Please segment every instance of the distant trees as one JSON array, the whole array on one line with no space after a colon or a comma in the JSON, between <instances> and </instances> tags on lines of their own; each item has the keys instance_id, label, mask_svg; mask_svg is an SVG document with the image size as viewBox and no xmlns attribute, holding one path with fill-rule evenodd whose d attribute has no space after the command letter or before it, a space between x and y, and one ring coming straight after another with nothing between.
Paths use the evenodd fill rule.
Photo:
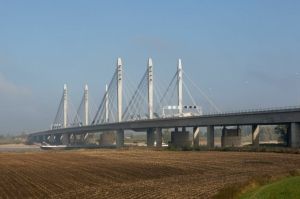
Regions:
<instances>
[{"instance_id":1,"label":"distant trees","mask_svg":"<svg viewBox=\"0 0 300 199\"><path fill-rule=\"evenodd\" d=\"M3 135L4 134L0 135L0 144L15 144L24 143L26 139L27 136L26 135L23 131L21 135L13 135L9 134Z\"/></svg>"}]
</instances>

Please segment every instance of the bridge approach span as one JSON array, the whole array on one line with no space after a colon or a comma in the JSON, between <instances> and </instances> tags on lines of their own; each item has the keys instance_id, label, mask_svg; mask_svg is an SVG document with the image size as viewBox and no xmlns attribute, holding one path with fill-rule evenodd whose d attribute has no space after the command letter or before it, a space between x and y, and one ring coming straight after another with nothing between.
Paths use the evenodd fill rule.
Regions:
<instances>
[{"instance_id":1,"label":"bridge approach span","mask_svg":"<svg viewBox=\"0 0 300 199\"><path fill-rule=\"evenodd\" d=\"M74 134L89 133L106 131L121 130L145 130L151 128L165 128L188 127L196 127L219 126L228 126L251 125L274 125L279 124L300 123L300 108L291 108L289 109L267 110L246 112L230 113L218 114L206 115L190 117L162 118L158 119L131 121L115 123L110 123L77 127L73 127L50 130L43 131L30 134L28 135L31 136L48 135L70 133Z\"/></svg>"}]
</instances>

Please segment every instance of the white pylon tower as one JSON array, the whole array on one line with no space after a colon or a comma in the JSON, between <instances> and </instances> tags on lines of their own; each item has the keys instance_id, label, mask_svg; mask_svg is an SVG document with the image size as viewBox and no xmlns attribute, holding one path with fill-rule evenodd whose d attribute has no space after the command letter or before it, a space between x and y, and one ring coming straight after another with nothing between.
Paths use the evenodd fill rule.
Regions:
<instances>
[{"instance_id":1,"label":"white pylon tower","mask_svg":"<svg viewBox=\"0 0 300 199\"><path fill-rule=\"evenodd\" d=\"M109 99L108 90L108 86L106 83L105 92L106 90L105 95L105 122L108 123L109 121Z\"/></svg>"},{"instance_id":2,"label":"white pylon tower","mask_svg":"<svg viewBox=\"0 0 300 199\"><path fill-rule=\"evenodd\" d=\"M149 119L153 119L153 65L152 60L150 57L148 60L148 69L147 67L148 75L148 107Z\"/></svg>"},{"instance_id":3,"label":"white pylon tower","mask_svg":"<svg viewBox=\"0 0 300 199\"><path fill-rule=\"evenodd\" d=\"M122 79L123 81L122 72L122 63L121 58L118 58L117 63L117 79L118 77L117 82L117 102L118 108L117 106L118 112L118 122L122 122L122 86L123 88Z\"/></svg>"},{"instance_id":4,"label":"white pylon tower","mask_svg":"<svg viewBox=\"0 0 300 199\"><path fill-rule=\"evenodd\" d=\"M89 101L88 90L88 86L86 83L84 90L84 125L89 125Z\"/></svg>"},{"instance_id":5,"label":"white pylon tower","mask_svg":"<svg viewBox=\"0 0 300 199\"><path fill-rule=\"evenodd\" d=\"M177 73L178 77L177 81L178 85L177 88L178 86L178 110L179 116L182 116L183 110L183 80L182 63L180 58L178 61L178 69Z\"/></svg>"},{"instance_id":6,"label":"white pylon tower","mask_svg":"<svg viewBox=\"0 0 300 199\"><path fill-rule=\"evenodd\" d=\"M68 113L68 98L67 85L65 84L64 83L63 99L63 128L66 128L67 127Z\"/></svg>"}]
</instances>

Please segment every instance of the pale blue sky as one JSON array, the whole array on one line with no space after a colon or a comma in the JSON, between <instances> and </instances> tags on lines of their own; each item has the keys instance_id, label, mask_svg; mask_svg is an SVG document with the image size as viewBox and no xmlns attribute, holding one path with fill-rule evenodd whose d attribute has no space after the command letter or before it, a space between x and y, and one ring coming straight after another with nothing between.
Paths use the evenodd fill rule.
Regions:
<instances>
[{"instance_id":1,"label":"pale blue sky","mask_svg":"<svg viewBox=\"0 0 300 199\"><path fill-rule=\"evenodd\" d=\"M215 102L223 110L232 110L265 107L300 105L300 22L300 1L294 0L211 1L191 0L184 1L164 0L140 1L136 0L78 1L74 0L32 1L0 0L0 133L16 133L24 130L28 132L48 128L53 120L61 96L63 84L68 83L73 104L78 106L82 93L83 84L88 83L92 97L98 102L103 92L105 83L109 81L112 75L117 57L122 57L126 74L134 79L139 79L144 72L147 58L152 56L157 74L169 80L176 69L177 58L182 58L185 70L192 78Z\"/></svg>"}]
</instances>

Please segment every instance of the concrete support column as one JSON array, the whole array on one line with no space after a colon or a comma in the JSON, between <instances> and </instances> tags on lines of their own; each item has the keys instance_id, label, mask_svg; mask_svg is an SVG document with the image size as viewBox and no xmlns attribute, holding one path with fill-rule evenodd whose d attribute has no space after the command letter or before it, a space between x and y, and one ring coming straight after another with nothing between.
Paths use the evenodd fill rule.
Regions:
<instances>
[{"instance_id":1,"label":"concrete support column","mask_svg":"<svg viewBox=\"0 0 300 199\"><path fill-rule=\"evenodd\" d=\"M55 137L55 143L56 145L60 145L61 144L61 140L60 139L61 135L60 134L56 134Z\"/></svg>"},{"instance_id":2,"label":"concrete support column","mask_svg":"<svg viewBox=\"0 0 300 199\"><path fill-rule=\"evenodd\" d=\"M199 143L200 139L199 140L200 134L200 127L194 127L193 130L193 147L199 147Z\"/></svg>"},{"instance_id":3,"label":"concrete support column","mask_svg":"<svg viewBox=\"0 0 300 199\"><path fill-rule=\"evenodd\" d=\"M226 130L226 126L223 126L222 130L221 139L221 147L225 147L225 142Z\"/></svg>"},{"instance_id":4,"label":"concrete support column","mask_svg":"<svg viewBox=\"0 0 300 199\"><path fill-rule=\"evenodd\" d=\"M115 139L115 134L112 132L103 132L100 136L100 146L105 147L113 146Z\"/></svg>"},{"instance_id":5,"label":"concrete support column","mask_svg":"<svg viewBox=\"0 0 300 199\"><path fill-rule=\"evenodd\" d=\"M259 125L252 125L252 145L255 147L259 147L259 134L260 130Z\"/></svg>"},{"instance_id":6,"label":"concrete support column","mask_svg":"<svg viewBox=\"0 0 300 199\"><path fill-rule=\"evenodd\" d=\"M76 136L74 134L70 134L69 136L69 140L70 144L76 144Z\"/></svg>"},{"instance_id":7,"label":"concrete support column","mask_svg":"<svg viewBox=\"0 0 300 199\"><path fill-rule=\"evenodd\" d=\"M70 143L70 135L65 133L66 134L62 134L60 139L62 144L65 145L69 145Z\"/></svg>"},{"instance_id":8,"label":"concrete support column","mask_svg":"<svg viewBox=\"0 0 300 199\"><path fill-rule=\"evenodd\" d=\"M43 135L42 138L42 142L47 142L47 135Z\"/></svg>"},{"instance_id":9,"label":"concrete support column","mask_svg":"<svg viewBox=\"0 0 300 199\"><path fill-rule=\"evenodd\" d=\"M48 139L49 139L49 143L52 144L56 143L55 142L55 135L50 135Z\"/></svg>"},{"instance_id":10,"label":"concrete support column","mask_svg":"<svg viewBox=\"0 0 300 199\"><path fill-rule=\"evenodd\" d=\"M189 147L191 146L191 142L189 138L189 132L184 129L186 128L183 128L182 131L178 131L176 128L175 131L171 132L171 145L174 147L178 148L185 147Z\"/></svg>"},{"instance_id":11,"label":"concrete support column","mask_svg":"<svg viewBox=\"0 0 300 199\"><path fill-rule=\"evenodd\" d=\"M156 128L156 147L162 147L162 128Z\"/></svg>"},{"instance_id":12,"label":"concrete support column","mask_svg":"<svg viewBox=\"0 0 300 199\"><path fill-rule=\"evenodd\" d=\"M118 148L120 148L124 146L124 130L120 129L117 131L116 140L117 149Z\"/></svg>"},{"instance_id":13,"label":"concrete support column","mask_svg":"<svg viewBox=\"0 0 300 199\"><path fill-rule=\"evenodd\" d=\"M207 147L212 148L214 148L214 126L211 125L207 127Z\"/></svg>"},{"instance_id":14,"label":"concrete support column","mask_svg":"<svg viewBox=\"0 0 300 199\"><path fill-rule=\"evenodd\" d=\"M289 137L290 143L290 147L295 148L299 148L300 146L300 123L291 123L290 130L290 139Z\"/></svg>"},{"instance_id":15,"label":"concrete support column","mask_svg":"<svg viewBox=\"0 0 300 199\"><path fill-rule=\"evenodd\" d=\"M44 136L42 135L41 134L39 142L42 143L44 140Z\"/></svg>"},{"instance_id":16,"label":"concrete support column","mask_svg":"<svg viewBox=\"0 0 300 199\"><path fill-rule=\"evenodd\" d=\"M155 140L155 136L154 129L150 128L148 129L147 130L147 146L149 147L153 147L154 145Z\"/></svg>"},{"instance_id":17,"label":"concrete support column","mask_svg":"<svg viewBox=\"0 0 300 199\"><path fill-rule=\"evenodd\" d=\"M89 133L85 133L84 136L84 142L86 143L87 142L89 137Z\"/></svg>"},{"instance_id":18,"label":"concrete support column","mask_svg":"<svg viewBox=\"0 0 300 199\"><path fill-rule=\"evenodd\" d=\"M238 126L236 129L228 129L224 126L222 130L221 145L221 147L240 147L242 142L241 141L241 130Z\"/></svg>"},{"instance_id":19,"label":"concrete support column","mask_svg":"<svg viewBox=\"0 0 300 199\"><path fill-rule=\"evenodd\" d=\"M79 137L79 144L85 144L85 134L83 133L84 134L80 134Z\"/></svg>"},{"instance_id":20,"label":"concrete support column","mask_svg":"<svg viewBox=\"0 0 300 199\"><path fill-rule=\"evenodd\" d=\"M40 136L35 136L34 140L39 143L41 143L42 139L42 138L41 134Z\"/></svg>"}]
</instances>

